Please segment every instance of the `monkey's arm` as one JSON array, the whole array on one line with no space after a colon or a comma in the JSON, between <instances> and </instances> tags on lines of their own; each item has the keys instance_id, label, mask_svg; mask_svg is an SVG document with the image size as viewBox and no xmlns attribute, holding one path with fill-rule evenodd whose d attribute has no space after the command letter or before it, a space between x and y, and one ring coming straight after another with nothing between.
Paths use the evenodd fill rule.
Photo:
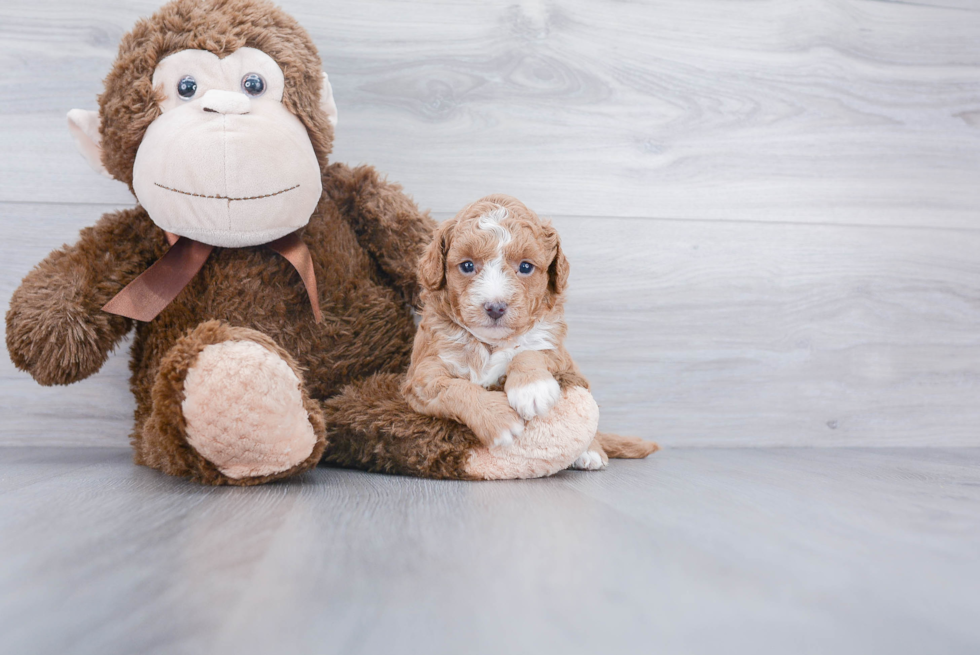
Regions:
<instances>
[{"instance_id":1,"label":"monkey's arm","mask_svg":"<svg viewBox=\"0 0 980 655\"><path fill-rule=\"evenodd\" d=\"M94 226L82 230L78 243L54 251L28 274L14 293L6 317L6 345L14 366L29 373L42 385L68 384L88 377L100 369L112 349L131 328L132 320L103 312L100 308L166 251L166 244L161 231L152 224L142 209L136 208L104 215Z\"/></svg>"},{"instance_id":2,"label":"monkey's arm","mask_svg":"<svg viewBox=\"0 0 980 655\"><path fill-rule=\"evenodd\" d=\"M409 304L416 305L418 292L417 275L417 264L425 248L431 240L436 224L427 213L423 213L398 185L383 180L372 166L362 166L352 169L342 164L334 164L326 170L324 185L328 193L351 224L361 245L368 251L392 284Z\"/></svg>"}]
</instances>

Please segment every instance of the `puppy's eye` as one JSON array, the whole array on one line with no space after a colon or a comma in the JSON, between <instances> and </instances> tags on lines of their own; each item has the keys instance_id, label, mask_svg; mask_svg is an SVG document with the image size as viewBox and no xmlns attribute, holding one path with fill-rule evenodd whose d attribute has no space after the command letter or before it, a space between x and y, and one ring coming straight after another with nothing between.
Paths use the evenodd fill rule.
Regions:
<instances>
[{"instance_id":1,"label":"puppy's eye","mask_svg":"<svg viewBox=\"0 0 980 655\"><path fill-rule=\"evenodd\" d=\"M242 89L246 94L253 97L257 97L263 94L266 87L264 79L256 73L249 73L243 78L241 83Z\"/></svg>"},{"instance_id":2,"label":"puppy's eye","mask_svg":"<svg viewBox=\"0 0 980 655\"><path fill-rule=\"evenodd\" d=\"M534 266L531 262L523 261L519 266L519 273L524 274L522 275L527 275L531 274L534 270Z\"/></svg>"},{"instance_id":3,"label":"puppy's eye","mask_svg":"<svg viewBox=\"0 0 980 655\"><path fill-rule=\"evenodd\" d=\"M471 261L465 261L459 264L459 269L462 273L467 274L473 273L475 269L475 264Z\"/></svg>"},{"instance_id":4,"label":"puppy's eye","mask_svg":"<svg viewBox=\"0 0 980 655\"><path fill-rule=\"evenodd\" d=\"M180 79L177 85L177 92L180 97L185 100L189 100L196 94L197 84L194 77L187 75Z\"/></svg>"}]
</instances>

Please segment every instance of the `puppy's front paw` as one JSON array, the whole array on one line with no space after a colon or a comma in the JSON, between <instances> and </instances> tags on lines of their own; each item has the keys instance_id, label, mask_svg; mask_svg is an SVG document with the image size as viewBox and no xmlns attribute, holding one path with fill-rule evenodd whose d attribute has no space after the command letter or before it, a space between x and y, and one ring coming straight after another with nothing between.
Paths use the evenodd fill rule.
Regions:
<instances>
[{"instance_id":1,"label":"puppy's front paw","mask_svg":"<svg viewBox=\"0 0 980 655\"><path fill-rule=\"evenodd\" d=\"M577 458L570 468L581 470L599 470L605 467L601 453L592 450L588 450Z\"/></svg>"},{"instance_id":2,"label":"puppy's front paw","mask_svg":"<svg viewBox=\"0 0 980 655\"><path fill-rule=\"evenodd\" d=\"M493 447L503 447L512 445L514 441L522 435L524 430L524 424L521 418L508 404L505 396L499 392L493 392L483 406L476 419L469 426L477 436L485 445Z\"/></svg>"},{"instance_id":3,"label":"puppy's front paw","mask_svg":"<svg viewBox=\"0 0 980 655\"><path fill-rule=\"evenodd\" d=\"M512 387L507 390L507 398L510 405L518 414L526 420L530 420L538 416L546 416L561 396L561 392L559 385L553 377L549 377L531 382L521 386Z\"/></svg>"}]
</instances>

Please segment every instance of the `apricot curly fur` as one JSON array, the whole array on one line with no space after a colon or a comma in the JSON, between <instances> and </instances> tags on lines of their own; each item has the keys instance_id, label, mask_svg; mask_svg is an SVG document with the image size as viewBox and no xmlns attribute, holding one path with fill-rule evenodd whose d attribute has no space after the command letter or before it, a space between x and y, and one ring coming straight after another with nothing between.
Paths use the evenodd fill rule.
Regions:
<instances>
[{"instance_id":1,"label":"apricot curly fur","mask_svg":"<svg viewBox=\"0 0 980 655\"><path fill-rule=\"evenodd\" d=\"M596 439L602 447L603 452L608 458L629 459L641 459L661 449L657 443L640 439L635 437L617 435L611 433L597 432Z\"/></svg>"}]
</instances>

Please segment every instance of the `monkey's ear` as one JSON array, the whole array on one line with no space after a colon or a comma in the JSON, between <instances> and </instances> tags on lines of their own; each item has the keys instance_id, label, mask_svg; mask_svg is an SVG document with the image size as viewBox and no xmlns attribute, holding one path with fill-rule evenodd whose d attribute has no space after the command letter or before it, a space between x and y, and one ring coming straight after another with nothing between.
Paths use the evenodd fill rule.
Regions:
<instances>
[{"instance_id":1,"label":"monkey's ear","mask_svg":"<svg viewBox=\"0 0 980 655\"><path fill-rule=\"evenodd\" d=\"M97 111L77 109L72 109L67 116L69 131L78 150L95 171L109 178L113 179L102 163L101 158L102 151L100 131L100 119Z\"/></svg>"},{"instance_id":2,"label":"monkey's ear","mask_svg":"<svg viewBox=\"0 0 980 655\"><path fill-rule=\"evenodd\" d=\"M331 125L335 127L338 121L338 114L337 107L333 98L332 87L328 79L327 73L323 71L323 86L321 92L320 105L326 114Z\"/></svg>"}]
</instances>

